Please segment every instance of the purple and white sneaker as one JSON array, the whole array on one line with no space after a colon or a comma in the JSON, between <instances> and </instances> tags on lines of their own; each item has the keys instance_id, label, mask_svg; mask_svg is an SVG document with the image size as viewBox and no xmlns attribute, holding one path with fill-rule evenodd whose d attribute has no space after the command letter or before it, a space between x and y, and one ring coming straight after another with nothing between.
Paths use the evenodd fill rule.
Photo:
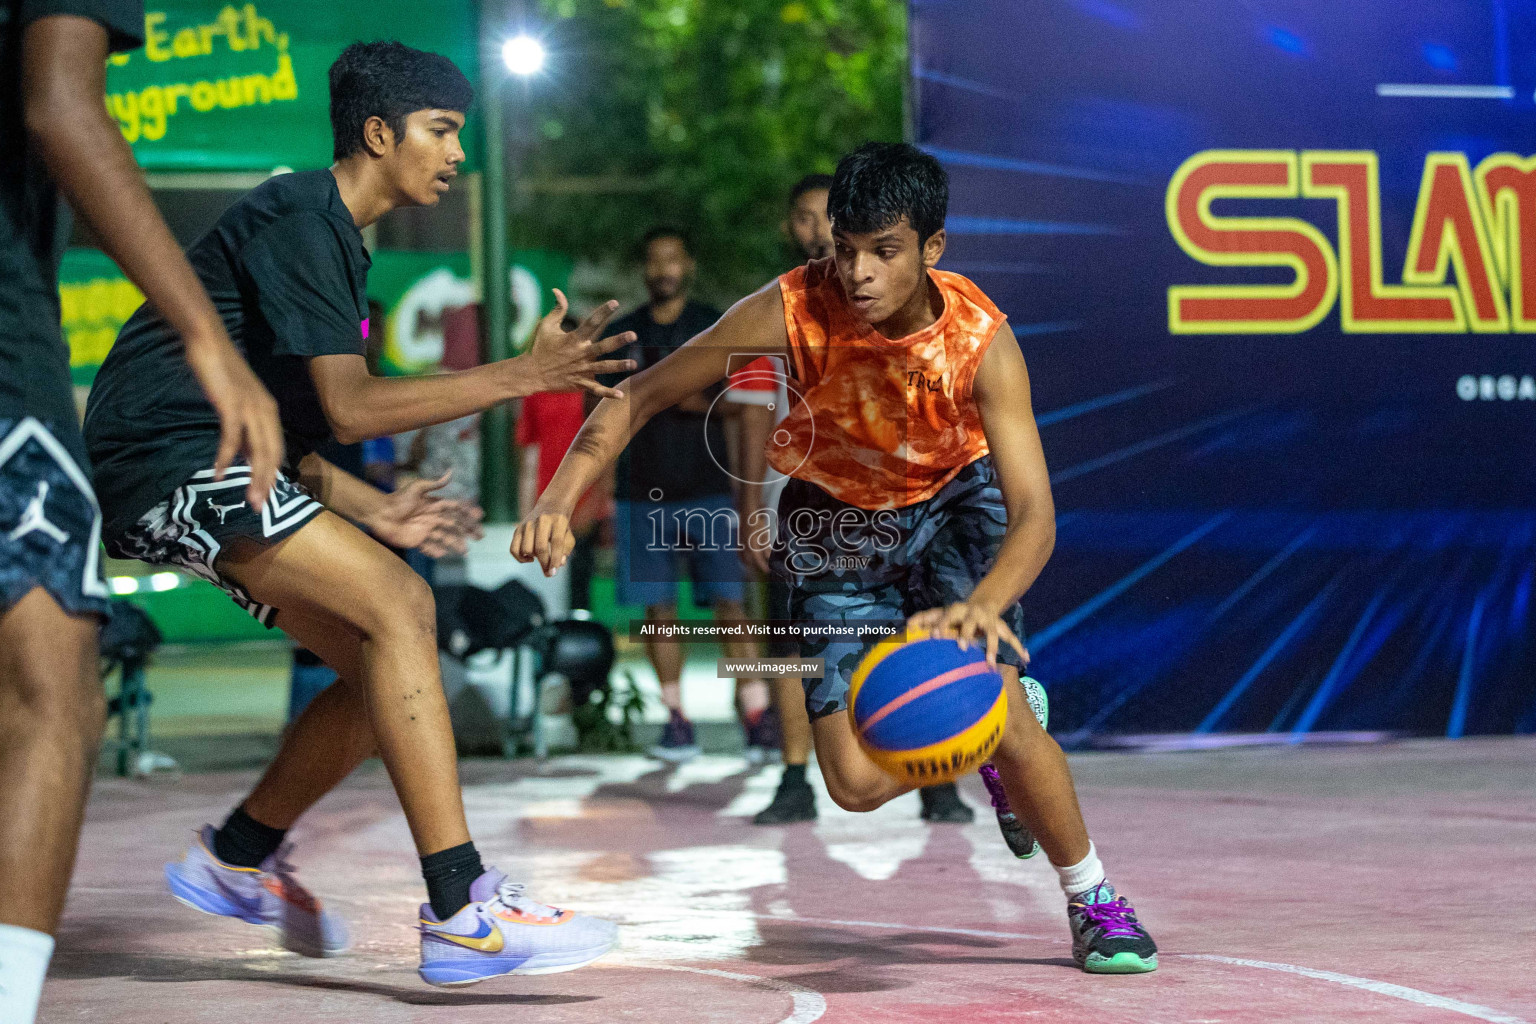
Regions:
<instances>
[{"instance_id":1,"label":"purple and white sneaker","mask_svg":"<svg viewBox=\"0 0 1536 1024\"><path fill-rule=\"evenodd\" d=\"M990 762L981 766L979 773L991 799L1000 831L1011 852L1020 859L1029 859L1040 852L1040 847L1030 831L1012 810L996 769ZM1027 676L1020 679L1030 706L1042 728L1047 728L1049 713L1048 700L1042 686L1035 680Z\"/></svg>"},{"instance_id":2,"label":"purple and white sneaker","mask_svg":"<svg viewBox=\"0 0 1536 1024\"><path fill-rule=\"evenodd\" d=\"M420 978L433 986L466 985L499 976L561 973L585 966L608 952L616 942L617 927L611 922L540 904L524 896L522 885L508 881L504 875L491 868L471 884L471 902L445 921L439 921L428 904L422 905L420 916L421 946Z\"/></svg>"},{"instance_id":3,"label":"purple and white sneaker","mask_svg":"<svg viewBox=\"0 0 1536 1024\"><path fill-rule=\"evenodd\" d=\"M295 878L293 866L286 859L290 847L286 844L255 869L222 863L212 851L214 826L204 825L181 861L165 865L165 876L173 898L200 911L219 916L234 917L252 924L276 928L283 948L309 957L329 957L343 952L347 946L347 929L342 919L322 907L320 901Z\"/></svg>"},{"instance_id":4,"label":"purple and white sneaker","mask_svg":"<svg viewBox=\"0 0 1536 1024\"><path fill-rule=\"evenodd\" d=\"M1149 933L1138 921L1134 909L1126 897L1120 894L1106 881L1094 888L1071 898L1068 907L1068 916L1073 938L1073 958L1085 972L1103 974L1125 974L1148 973L1157 970L1157 947Z\"/></svg>"}]
</instances>

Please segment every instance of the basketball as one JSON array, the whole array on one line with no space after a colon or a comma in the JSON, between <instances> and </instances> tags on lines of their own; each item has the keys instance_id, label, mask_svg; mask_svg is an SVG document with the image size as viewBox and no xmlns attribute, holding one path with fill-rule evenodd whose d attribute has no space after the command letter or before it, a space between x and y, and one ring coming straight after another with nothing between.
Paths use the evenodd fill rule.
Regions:
<instances>
[{"instance_id":1,"label":"basketball","mask_svg":"<svg viewBox=\"0 0 1536 1024\"><path fill-rule=\"evenodd\" d=\"M987 662L981 643L962 649L957 639L921 636L916 639L883 641L866 654L852 677L849 700L860 745L881 768L898 780L916 786L928 786L951 781L972 771L988 760L1000 739L1008 708L1001 674Z\"/></svg>"}]
</instances>

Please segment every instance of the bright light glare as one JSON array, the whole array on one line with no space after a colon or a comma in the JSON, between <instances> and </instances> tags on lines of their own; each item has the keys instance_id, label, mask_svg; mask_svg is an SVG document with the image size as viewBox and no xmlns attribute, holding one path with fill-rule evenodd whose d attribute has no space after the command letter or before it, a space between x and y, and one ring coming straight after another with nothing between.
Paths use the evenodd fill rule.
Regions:
<instances>
[{"instance_id":1,"label":"bright light glare","mask_svg":"<svg viewBox=\"0 0 1536 1024\"><path fill-rule=\"evenodd\" d=\"M117 595L127 595L136 593L139 588L139 582L137 578L128 576L115 576L110 578L109 585L112 592Z\"/></svg>"},{"instance_id":2,"label":"bright light glare","mask_svg":"<svg viewBox=\"0 0 1536 1024\"><path fill-rule=\"evenodd\" d=\"M161 592L176 589L180 583L179 575L171 571L152 574L149 579L150 588L155 592Z\"/></svg>"},{"instance_id":3,"label":"bright light glare","mask_svg":"<svg viewBox=\"0 0 1536 1024\"><path fill-rule=\"evenodd\" d=\"M542 43L534 37L523 34L505 40L502 49L502 56L507 69L513 74L525 77L538 73L543 67L546 55Z\"/></svg>"}]
</instances>

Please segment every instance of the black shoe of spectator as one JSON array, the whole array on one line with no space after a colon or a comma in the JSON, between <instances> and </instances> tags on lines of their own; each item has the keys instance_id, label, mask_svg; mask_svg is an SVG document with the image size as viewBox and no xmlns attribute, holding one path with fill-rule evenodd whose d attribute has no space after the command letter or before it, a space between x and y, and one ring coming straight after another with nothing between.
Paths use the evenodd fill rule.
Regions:
<instances>
[{"instance_id":1,"label":"black shoe of spectator","mask_svg":"<svg viewBox=\"0 0 1536 1024\"><path fill-rule=\"evenodd\" d=\"M808 782L781 782L770 805L752 818L755 825L778 825L804 821L811 821L817 819L817 812L814 791Z\"/></svg>"},{"instance_id":2,"label":"black shoe of spectator","mask_svg":"<svg viewBox=\"0 0 1536 1024\"><path fill-rule=\"evenodd\" d=\"M961 800L955 784L950 783L923 788L919 791L922 805L921 820L942 823L969 824L974 820L974 810Z\"/></svg>"}]
</instances>

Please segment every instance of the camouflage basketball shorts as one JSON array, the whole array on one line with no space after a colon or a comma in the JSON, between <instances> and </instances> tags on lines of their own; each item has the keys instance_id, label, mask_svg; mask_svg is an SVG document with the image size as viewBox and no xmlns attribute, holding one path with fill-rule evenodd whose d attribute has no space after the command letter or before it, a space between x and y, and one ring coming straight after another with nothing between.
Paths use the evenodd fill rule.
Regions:
<instances>
[{"instance_id":1,"label":"camouflage basketball shorts","mask_svg":"<svg viewBox=\"0 0 1536 1024\"><path fill-rule=\"evenodd\" d=\"M899 625L918 612L966 600L994 563L1006 531L1007 515L990 455L970 463L932 498L905 508L871 511L842 502L813 484L793 478L787 483L778 503L778 537L770 561L771 573L785 584L776 588L781 606L771 609L774 618L806 627L828 623L872 629L871 635L802 639L799 656L825 660L825 677L804 679L808 712L813 719L847 709L850 679L863 655L881 638L875 630ZM1022 642L1025 638L1022 610L1016 602L1003 612L1002 619ZM1024 670L1018 654L1005 644L999 646L998 661Z\"/></svg>"}]
</instances>

